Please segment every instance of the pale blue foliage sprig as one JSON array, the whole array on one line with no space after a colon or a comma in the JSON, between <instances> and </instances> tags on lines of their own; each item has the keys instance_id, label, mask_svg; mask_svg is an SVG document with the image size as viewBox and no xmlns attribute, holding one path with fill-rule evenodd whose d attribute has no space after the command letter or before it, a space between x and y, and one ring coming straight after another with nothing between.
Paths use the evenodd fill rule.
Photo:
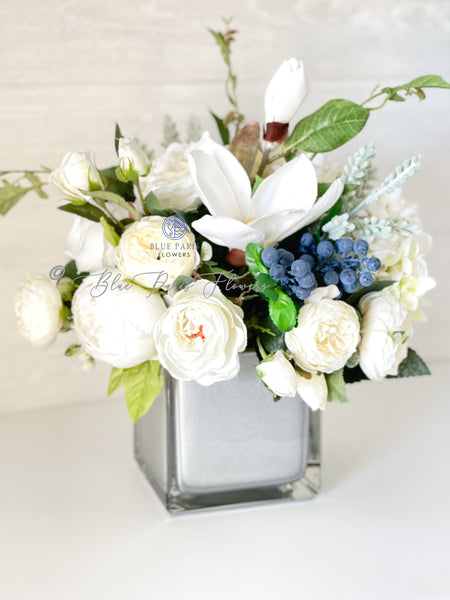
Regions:
<instances>
[{"instance_id":1,"label":"pale blue foliage sprig","mask_svg":"<svg viewBox=\"0 0 450 600\"><path fill-rule=\"evenodd\" d=\"M418 154L397 167L394 172L387 177L380 186L367 195L365 199L354 208L349 214L349 219L352 219L361 210L366 206L379 199L383 194L392 192L400 186L420 168L421 162L421 155Z\"/></svg>"},{"instance_id":2,"label":"pale blue foliage sprig","mask_svg":"<svg viewBox=\"0 0 450 600\"><path fill-rule=\"evenodd\" d=\"M367 178L371 167L371 162L375 155L375 150L373 142L371 142L365 146L360 148L353 156L349 158L344 168L344 172L343 179L345 184L361 186Z\"/></svg>"},{"instance_id":3,"label":"pale blue foliage sprig","mask_svg":"<svg viewBox=\"0 0 450 600\"><path fill-rule=\"evenodd\" d=\"M421 233L422 229L418 224L405 220L394 218L377 219L377 218L373 216L371 217L360 217L354 218L351 222L354 227L353 231L363 237L376 237L388 235L391 233L397 233L406 236L413 234Z\"/></svg>"}]
</instances>

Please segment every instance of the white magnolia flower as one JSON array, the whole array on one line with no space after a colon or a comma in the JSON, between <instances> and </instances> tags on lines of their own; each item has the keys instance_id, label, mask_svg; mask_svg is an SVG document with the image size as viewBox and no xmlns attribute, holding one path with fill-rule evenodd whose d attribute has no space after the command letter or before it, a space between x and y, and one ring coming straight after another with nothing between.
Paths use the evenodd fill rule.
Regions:
<instances>
[{"instance_id":1,"label":"white magnolia flower","mask_svg":"<svg viewBox=\"0 0 450 600\"><path fill-rule=\"evenodd\" d=\"M156 357L156 352L153 333L156 324L162 317L166 310L162 297L156 293L150 295L140 287L124 282L117 270L107 270L100 276L87 276L74 294L72 305L74 326L84 350L94 358L120 368L129 368Z\"/></svg>"},{"instance_id":2,"label":"white magnolia flower","mask_svg":"<svg viewBox=\"0 0 450 600\"><path fill-rule=\"evenodd\" d=\"M310 160L303 154L281 167L262 182L252 198L250 182L245 170L234 156L222 146L212 141L208 133L204 133L202 139L190 150L189 161L192 177L201 199L211 213L192 223L193 228L214 243L231 248L245 249L246 245L251 242L268 246L274 244L316 220L336 202L343 190L343 184L340 179L336 180L322 197L317 200L317 180L314 168Z\"/></svg>"},{"instance_id":3,"label":"white magnolia flower","mask_svg":"<svg viewBox=\"0 0 450 600\"><path fill-rule=\"evenodd\" d=\"M239 372L239 353L245 349L247 340L242 309L226 298L215 285L206 280L199 280L174 295L173 302L155 328L154 337L161 365L168 370L171 375L177 379L185 381L196 380L199 384L207 386L219 381L231 379Z\"/></svg>"},{"instance_id":4,"label":"white magnolia flower","mask_svg":"<svg viewBox=\"0 0 450 600\"><path fill-rule=\"evenodd\" d=\"M63 323L60 312L63 306L61 296L58 290L46 275L34 274L27 278L26 282L19 287L16 293L15 304L15 309L18 327L21 334L35 346L46 347L53 342Z\"/></svg>"},{"instance_id":5,"label":"white magnolia flower","mask_svg":"<svg viewBox=\"0 0 450 600\"><path fill-rule=\"evenodd\" d=\"M191 275L193 270L199 265L200 257L196 246L195 237L187 226L185 232L181 238L173 240L167 237L163 231L164 218L160 216L145 217L129 226L123 234L117 247L115 256L117 268L127 277L148 288L156 288L167 289L179 275Z\"/></svg>"},{"instance_id":6,"label":"white magnolia flower","mask_svg":"<svg viewBox=\"0 0 450 600\"><path fill-rule=\"evenodd\" d=\"M78 216L74 216L72 227L69 233L64 246L64 250L67 256L75 261L79 272L94 272L99 271L106 267L110 268L115 266L115 247L110 244L105 238L103 228L100 223L94 222ZM126 210L116 205L110 205L109 210L116 218L121 219L125 218L129 215Z\"/></svg>"},{"instance_id":7,"label":"white magnolia flower","mask_svg":"<svg viewBox=\"0 0 450 600\"><path fill-rule=\"evenodd\" d=\"M76 204L83 204L88 201L90 197L88 192L103 189L103 183L99 172L98 171L92 154L73 151L68 153L64 158L60 167L49 174L49 181L59 189L65 196Z\"/></svg>"},{"instance_id":8,"label":"white magnolia flower","mask_svg":"<svg viewBox=\"0 0 450 600\"><path fill-rule=\"evenodd\" d=\"M145 195L154 192L163 207L188 212L195 210L201 205L201 201L195 188L191 176L188 163L187 152L190 147L179 143L172 143L168 147L163 155L157 158L153 161L151 170L147 177L142 178L140 181L142 189Z\"/></svg>"},{"instance_id":9,"label":"white magnolia flower","mask_svg":"<svg viewBox=\"0 0 450 600\"><path fill-rule=\"evenodd\" d=\"M118 146L119 166L122 176L128 180L132 180L136 179L140 176L144 177L150 172L150 162L145 152L139 145L136 140L128 138L120 137Z\"/></svg>"},{"instance_id":10,"label":"white magnolia flower","mask_svg":"<svg viewBox=\"0 0 450 600\"><path fill-rule=\"evenodd\" d=\"M296 370L288 359L283 351L279 350L256 366L256 370L259 376L264 383L276 396L285 397L292 397L298 394L310 407L312 410L323 409L325 408L327 396L327 387L325 378L323 374L301 374Z\"/></svg>"},{"instance_id":11,"label":"white magnolia flower","mask_svg":"<svg viewBox=\"0 0 450 600\"><path fill-rule=\"evenodd\" d=\"M265 123L289 123L292 118L295 114L303 101L308 91L308 88L302 62L296 58L291 58L282 62L282 63L273 76L266 89L264 98L265 118Z\"/></svg>"},{"instance_id":12,"label":"white magnolia flower","mask_svg":"<svg viewBox=\"0 0 450 600\"><path fill-rule=\"evenodd\" d=\"M400 364L407 354L408 346L405 342L412 333L412 328L407 307L397 301L390 287L380 292L374 292L364 295L359 304L362 315L361 332L361 341L359 345L360 358L359 365L368 378L372 380L379 380L388 375L396 375Z\"/></svg>"},{"instance_id":13,"label":"white magnolia flower","mask_svg":"<svg viewBox=\"0 0 450 600\"><path fill-rule=\"evenodd\" d=\"M287 348L292 354L296 362L301 368L310 373L331 373L344 367L347 361L356 349L360 339L360 328L358 316L354 308L345 302L333 300L340 293L336 286L332 285L316 289L305 301L299 312L297 326L285 334L285 340Z\"/></svg>"}]
</instances>

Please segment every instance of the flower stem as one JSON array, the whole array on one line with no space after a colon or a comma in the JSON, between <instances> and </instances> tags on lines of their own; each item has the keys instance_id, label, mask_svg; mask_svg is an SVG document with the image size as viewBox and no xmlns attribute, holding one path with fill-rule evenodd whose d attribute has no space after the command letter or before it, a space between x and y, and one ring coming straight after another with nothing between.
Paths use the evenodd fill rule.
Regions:
<instances>
[{"instance_id":1,"label":"flower stem","mask_svg":"<svg viewBox=\"0 0 450 600\"><path fill-rule=\"evenodd\" d=\"M258 349L264 361L266 359L268 355L265 350L263 346L259 337L256 338L256 344L257 342Z\"/></svg>"},{"instance_id":2,"label":"flower stem","mask_svg":"<svg viewBox=\"0 0 450 600\"><path fill-rule=\"evenodd\" d=\"M139 179L137 179L135 183L143 208L144 214L147 216L151 215L150 214L146 205L145 201L140 184Z\"/></svg>"},{"instance_id":3,"label":"flower stem","mask_svg":"<svg viewBox=\"0 0 450 600\"><path fill-rule=\"evenodd\" d=\"M98 205L110 218L123 232L125 229L124 225L112 214L106 206L106 203L102 200L98 199L94 199L94 200Z\"/></svg>"}]
</instances>

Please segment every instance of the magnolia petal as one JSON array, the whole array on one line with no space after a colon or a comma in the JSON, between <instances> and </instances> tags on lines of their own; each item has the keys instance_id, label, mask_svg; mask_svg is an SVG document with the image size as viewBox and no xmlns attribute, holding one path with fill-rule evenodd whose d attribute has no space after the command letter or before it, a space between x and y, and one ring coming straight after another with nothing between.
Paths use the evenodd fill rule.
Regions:
<instances>
[{"instance_id":1,"label":"magnolia petal","mask_svg":"<svg viewBox=\"0 0 450 600\"><path fill-rule=\"evenodd\" d=\"M304 154L285 164L262 182L255 193L250 210L250 214L253 219L266 215L288 210L299 210L308 211L312 207L317 196L317 179L313 164Z\"/></svg>"},{"instance_id":2,"label":"magnolia petal","mask_svg":"<svg viewBox=\"0 0 450 600\"><path fill-rule=\"evenodd\" d=\"M192 227L202 235L212 242L222 246L244 250L248 243L252 242L258 244L262 244L263 240L263 234L238 220L229 217L205 215L200 219L193 222Z\"/></svg>"},{"instance_id":3,"label":"magnolia petal","mask_svg":"<svg viewBox=\"0 0 450 600\"><path fill-rule=\"evenodd\" d=\"M273 245L299 230L302 226L302 223L305 218L305 211L301 210L287 210L273 214L269 214L249 222L250 227L260 232L263 238L265 247Z\"/></svg>"},{"instance_id":4,"label":"magnolia petal","mask_svg":"<svg viewBox=\"0 0 450 600\"><path fill-rule=\"evenodd\" d=\"M325 376L322 374L313 374L308 378L298 374L297 392L304 402L306 402L310 408L314 411L318 409L324 409L326 405L327 395L327 386Z\"/></svg>"},{"instance_id":5,"label":"magnolia petal","mask_svg":"<svg viewBox=\"0 0 450 600\"><path fill-rule=\"evenodd\" d=\"M301 227L304 227L312 223L325 213L335 204L342 194L344 187L344 183L339 177L331 185L325 193L319 198L306 215Z\"/></svg>"},{"instance_id":6,"label":"magnolia petal","mask_svg":"<svg viewBox=\"0 0 450 600\"><path fill-rule=\"evenodd\" d=\"M237 159L225 148L211 139L208 132L205 132L199 142L192 147L188 154L188 159L191 176L198 193L204 204L213 216L218 215L246 221L251 197L251 187L249 177Z\"/></svg>"}]
</instances>

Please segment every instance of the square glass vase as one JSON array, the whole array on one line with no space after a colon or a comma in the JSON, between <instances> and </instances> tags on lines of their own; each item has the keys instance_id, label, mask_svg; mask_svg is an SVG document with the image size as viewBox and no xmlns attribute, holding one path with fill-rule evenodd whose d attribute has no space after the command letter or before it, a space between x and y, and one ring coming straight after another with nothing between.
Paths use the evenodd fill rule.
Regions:
<instances>
[{"instance_id":1,"label":"square glass vase","mask_svg":"<svg viewBox=\"0 0 450 600\"><path fill-rule=\"evenodd\" d=\"M285 500L302 500L316 496L320 487L320 411L314 412L298 397L285 397L275 402L270 393L258 379L255 370L258 359L254 352L245 352L240 356L241 366L238 377L206 387L193 382L177 381L165 371L163 388L150 409L135 425L135 457L140 467L169 512L176 513L201 509L223 508L227 506Z\"/></svg>"}]
</instances>

